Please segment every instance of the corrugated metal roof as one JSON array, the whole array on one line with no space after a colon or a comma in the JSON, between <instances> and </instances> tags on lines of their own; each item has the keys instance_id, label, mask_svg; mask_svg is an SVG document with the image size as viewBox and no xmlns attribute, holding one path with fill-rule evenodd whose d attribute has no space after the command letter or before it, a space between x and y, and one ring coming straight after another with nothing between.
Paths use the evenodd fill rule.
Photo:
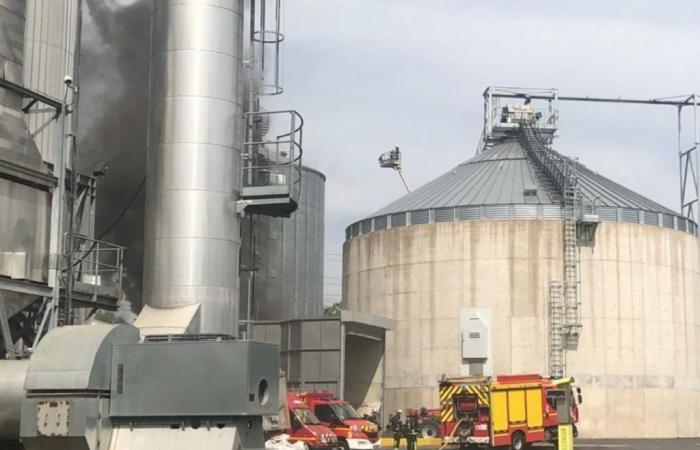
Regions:
<instances>
[{"instance_id":1,"label":"corrugated metal roof","mask_svg":"<svg viewBox=\"0 0 700 450\"><path fill-rule=\"evenodd\" d=\"M500 143L473 158L457 166L443 175L400 198L367 217L374 217L401 212L459 206L513 205L525 204L542 205L559 204L559 195L543 176L539 175L534 165L527 157L520 143L514 140ZM677 213L624 187L572 160L568 160L578 174L579 184L582 194L600 206L640 210L676 215Z\"/></svg>"}]
</instances>

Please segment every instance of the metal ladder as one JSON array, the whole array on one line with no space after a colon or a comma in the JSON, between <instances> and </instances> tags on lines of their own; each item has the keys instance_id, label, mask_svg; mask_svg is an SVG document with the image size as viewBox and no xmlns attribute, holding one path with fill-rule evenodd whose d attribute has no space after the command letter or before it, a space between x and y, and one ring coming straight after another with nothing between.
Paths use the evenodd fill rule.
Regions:
<instances>
[{"instance_id":1,"label":"metal ladder","mask_svg":"<svg viewBox=\"0 0 700 450\"><path fill-rule=\"evenodd\" d=\"M580 308L580 279L579 275L580 255L580 243L578 237L578 219L580 195L577 176L567 159L544 144L537 131L535 124L524 120L520 127L520 142L529 159L533 162L539 175L545 177L560 196L563 210L563 281L552 281L550 285L549 361L550 375L561 376L565 373L565 350L576 350L582 328Z\"/></svg>"},{"instance_id":2,"label":"metal ladder","mask_svg":"<svg viewBox=\"0 0 700 450\"><path fill-rule=\"evenodd\" d=\"M566 310L564 332L566 336L566 348L574 350L578 347L578 340L582 329L580 309L579 284L580 247L578 237L577 222L578 200L578 189L576 176L571 174L569 182L564 191L564 294Z\"/></svg>"},{"instance_id":3,"label":"metal ladder","mask_svg":"<svg viewBox=\"0 0 700 450\"><path fill-rule=\"evenodd\" d=\"M565 312L565 306L562 291L562 285L560 281L551 281L549 291L549 330L548 334L549 340L549 358L548 362L549 366L549 373L551 377L559 378L563 376L565 372L565 349L563 328Z\"/></svg>"}]
</instances>

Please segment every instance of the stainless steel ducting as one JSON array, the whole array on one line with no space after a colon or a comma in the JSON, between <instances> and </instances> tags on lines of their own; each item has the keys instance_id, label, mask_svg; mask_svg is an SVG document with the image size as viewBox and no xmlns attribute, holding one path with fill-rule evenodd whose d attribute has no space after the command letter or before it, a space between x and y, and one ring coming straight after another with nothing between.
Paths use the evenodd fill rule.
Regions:
<instances>
[{"instance_id":1,"label":"stainless steel ducting","mask_svg":"<svg viewBox=\"0 0 700 450\"><path fill-rule=\"evenodd\" d=\"M19 435L20 416L21 408L21 402L24 398L24 384L27 371L29 365L29 361L4 360L0 362L0 439L16 439Z\"/></svg>"},{"instance_id":2,"label":"stainless steel ducting","mask_svg":"<svg viewBox=\"0 0 700 450\"><path fill-rule=\"evenodd\" d=\"M173 308L200 304L200 332L232 334L237 327L240 234L235 205L240 189L240 155L242 143L242 110L241 61L243 34L242 0L154 0L152 6L148 148L147 161L145 247L143 302L154 308Z\"/></svg>"}]
</instances>

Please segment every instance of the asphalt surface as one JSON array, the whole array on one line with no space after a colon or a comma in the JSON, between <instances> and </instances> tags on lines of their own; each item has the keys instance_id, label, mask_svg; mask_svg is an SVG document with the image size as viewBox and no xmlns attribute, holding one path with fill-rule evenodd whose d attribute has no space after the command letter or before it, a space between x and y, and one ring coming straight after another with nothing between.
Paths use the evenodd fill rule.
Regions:
<instances>
[{"instance_id":1,"label":"asphalt surface","mask_svg":"<svg viewBox=\"0 0 700 450\"><path fill-rule=\"evenodd\" d=\"M700 439L635 439L613 440L591 440L575 439L575 450L700 450ZM541 443L533 445L532 448L538 450L554 449L554 445ZM437 450L439 446L419 446L419 450Z\"/></svg>"},{"instance_id":2,"label":"asphalt surface","mask_svg":"<svg viewBox=\"0 0 700 450\"><path fill-rule=\"evenodd\" d=\"M615 450L700 450L700 439L636 439L614 440L575 440L575 449L580 450L604 450L606 449ZM547 446L542 445L542 450ZM551 445L547 447L553 448Z\"/></svg>"}]
</instances>

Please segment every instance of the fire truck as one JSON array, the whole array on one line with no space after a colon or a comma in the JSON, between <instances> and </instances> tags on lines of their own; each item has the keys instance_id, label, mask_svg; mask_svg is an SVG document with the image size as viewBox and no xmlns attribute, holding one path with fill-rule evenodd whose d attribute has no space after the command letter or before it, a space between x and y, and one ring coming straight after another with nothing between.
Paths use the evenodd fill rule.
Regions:
<instances>
[{"instance_id":1,"label":"fire truck","mask_svg":"<svg viewBox=\"0 0 700 450\"><path fill-rule=\"evenodd\" d=\"M439 386L441 432L445 445L458 445L462 448L485 446L495 447L508 446L514 450L522 450L533 442L551 442L562 447L559 434L563 429L561 439L571 439L577 435L575 424L579 416L578 405L582 403L580 388L574 386L572 377L557 379L544 378L539 375L503 375L494 377L471 377L443 380ZM571 434L571 438L564 436L563 433Z\"/></svg>"},{"instance_id":2,"label":"fire truck","mask_svg":"<svg viewBox=\"0 0 700 450\"><path fill-rule=\"evenodd\" d=\"M323 391L319 392L303 392L298 394L298 398L308 406L323 424L336 434L338 445L342 450L376 450L379 446L379 430L377 424L365 419L347 402L338 398L330 391Z\"/></svg>"}]
</instances>

